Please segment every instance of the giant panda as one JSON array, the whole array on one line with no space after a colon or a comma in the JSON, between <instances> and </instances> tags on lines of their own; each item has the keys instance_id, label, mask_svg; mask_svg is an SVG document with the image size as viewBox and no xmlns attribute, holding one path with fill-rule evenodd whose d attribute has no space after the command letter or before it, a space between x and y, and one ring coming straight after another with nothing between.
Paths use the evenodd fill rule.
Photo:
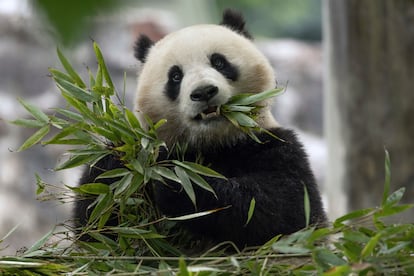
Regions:
<instances>
[{"instance_id":1,"label":"giant panda","mask_svg":"<svg viewBox=\"0 0 414 276\"><path fill-rule=\"evenodd\" d=\"M154 207L167 217L175 217L220 208L229 207L212 214L184 221L180 225L195 237L215 243L230 241L240 248L260 245L279 234L289 234L306 227L304 200L305 186L310 200L310 224L320 226L327 223L319 192L304 149L293 131L279 125L270 111L270 102L264 101L257 120L258 124L278 137L278 140L264 132L256 133L262 144L255 141L217 112L217 107L227 102L230 97L242 92L256 93L275 88L276 84L273 69L262 53L256 48L249 33L246 29L243 17L235 11L226 10L219 25L195 25L173 32L154 44L145 34L139 37L135 46L135 56L143 65L139 75L134 108L139 119L145 125L145 115L154 121L166 119L166 123L159 130L158 135L166 143L168 150L178 143L186 144L185 160L194 161L200 157L204 164L223 175L227 179L204 177L216 193L216 198L212 193L194 186L197 202L195 207L179 184L155 182L151 185ZM119 160L110 156L99 162L93 167L85 171L80 183L91 183L103 171L122 166ZM74 215L80 225L86 224L88 206L92 201L79 200L76 204ZM246 224L250 203L254 197L256 204L250 223ZM173 151L161 158L177 159Z\"/></svg>"}]
</instances>

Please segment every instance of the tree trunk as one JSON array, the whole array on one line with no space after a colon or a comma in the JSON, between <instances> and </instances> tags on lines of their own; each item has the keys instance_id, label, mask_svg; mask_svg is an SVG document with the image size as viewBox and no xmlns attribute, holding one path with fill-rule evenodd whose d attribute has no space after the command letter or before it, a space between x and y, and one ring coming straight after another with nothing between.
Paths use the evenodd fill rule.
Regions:
<instances>
[{"instance_id":1,"label":"tree trunk","mask_svg":"<svg viewBox=\"0 0 414 276\"><path fill-rule=\"evenodd\" d=\"M384 178L384 147L391 155L392 191L404 186L407 190L404 198L414 203L414 0L324 0L324 27L325 49L327 64L325 94L325 122L329 153L329 165L326 186L333 188L329 194L331 214L335 216L347 210L378 206L382 197ZM346 200L340 195L344 191ZM338 205L342 205L342 209L337 210Z\"/></svg>"}]
</instances>

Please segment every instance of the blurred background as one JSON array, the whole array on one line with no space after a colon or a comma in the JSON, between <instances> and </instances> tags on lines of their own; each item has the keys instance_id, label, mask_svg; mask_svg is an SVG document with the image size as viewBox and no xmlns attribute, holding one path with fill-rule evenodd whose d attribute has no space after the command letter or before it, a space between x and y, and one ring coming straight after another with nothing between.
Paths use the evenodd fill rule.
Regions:
<instances>
[{"instance_id":1,"label":"blurred background","mask_svg":"<svg viewBox=\"0 0 414 276\"><path fill-rule=\"evenodd\" d=\"M359 10L357 0L349 3L353 8L339 1L303 0L244 0L240 1L220 0L161 0L151 1L77 0L69 1L37 0L0 0L0 239L18 224L17 228L0 246L0 255L13 254L21 247L28 247L56 225L70 219L71 205L55 201L39 201L36 197L36 173L45 181L59 186L76 184L80 173L79 169L55 172L54 168L64 153L64 148L53 146L44 147L38 146L20 153L14 152L33 131L12 125L7 121L28 116L16 99L21 97L48 112L50 108L62 106L63 101L48 74L48 67L60 67L56 55L56 46L60 47L77 71L86 76L88 66L94 70L96 64L92 47L92 40L99 43L116 86L122 91L125 72L127 96L132 99L136 84L136 73L140 66L133 56L133 44L138 34L144 33L156 40L173 31L188 25L203 23L219 23L223 9L232 8L242 12L257 46L269 59L274 68L279 85L287 87L287 91L276 99L273 109L276 118L282 125L297 130L310 157L313 170L323 193L323 199L330 217L335 218L348 210L379 201L383 183L377 183L378 178L383 180L383 164L384 142L380 134L364 142L368 146L375 140L376 154L372 155L375 165L369 159L352 171L347 164L357 164L351 160L353 150L347 150L350 145L358 144L357 139L350 134L354 128L345 125L351 121L360 122L359 135L366 137L362 133L371 123L365 119L349 119L349 112L340 106L343 100L344 105L357 110L353 114L358 118L358 108L364 109L364 103L369 103L374 96L368 93L369 98L351 98L353 90L357 95L372 88L348 85L358 83L346 56L354 54L346 47L352 44L348 32L356 32L349 23L356 15L351 12ZM377 200L357 198L365 204L350 204L349 195L363 194L364 189L370 194L373 190ZM357 174L361 171L371 173L373 185L364 188L359 185ZM413 8L412 4L404 7L389 7L400 12L404 12L408 21L412 20ZM384 16L379 14L360 14L368 23ZM389 108L388 112L372 119L394 118ZM407 120L412 108L404 106L403 120ZM342 57L341 67L335 67L335 57ZM359 186L355 191L346 187L350 178L353 184L349 187ZM328 95L323 95L324 87L334 91ZM412 70L412 63L408 60L407 70ZM387 1L381 0L379 6L388 5ZM411 48L413 39L405 41ZM410 159L406 171L413 167ZM368 179L362 175L361 180L364 184ZM339 98L346 93L350 99ZM340 95L340 89L349 89ZM383 101L376 106L387 105ZM360 26L354 26L358 32ZM338 16L333 16L335 9ZM363 61L361 56L356 61ZM401 93L409 94L403 89Z\"/></svg>"}]
</instances>

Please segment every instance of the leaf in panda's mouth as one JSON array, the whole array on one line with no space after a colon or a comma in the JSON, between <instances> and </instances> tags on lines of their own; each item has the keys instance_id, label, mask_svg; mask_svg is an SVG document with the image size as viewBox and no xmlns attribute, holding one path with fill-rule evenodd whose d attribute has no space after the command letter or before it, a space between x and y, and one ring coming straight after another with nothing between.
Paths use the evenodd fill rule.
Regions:
<instances>
[{"instance_id":1,"label":"leaf in panda's mouth","mask_svg":"<svg viewBox=\"0 0 414 276\"><path fill-rule=\"evenodd\" d=\"M209 106L208 108L204 110L195 117L196 120L205 120L213 118L216 118L220 116L220 106Z\"/></svg>"}]
</instances>

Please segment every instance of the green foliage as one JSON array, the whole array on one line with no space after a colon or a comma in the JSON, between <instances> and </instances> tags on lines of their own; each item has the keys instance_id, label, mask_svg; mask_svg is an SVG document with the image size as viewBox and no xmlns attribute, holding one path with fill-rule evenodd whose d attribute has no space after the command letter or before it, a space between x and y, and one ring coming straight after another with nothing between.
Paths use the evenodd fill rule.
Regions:
<instances>
[{"instance_id":1,"label":"green foliage","mask_svg":"<svg viewBox=\"0 0 414 276\"><path fill-rule=\"evenodd\" d=\"M87 29L87 27L91 22L88 21L92 16L120 5L119 1L113 0L76 0L66 1L44 0L35 0L33 3L40 14L45 16L54 30L57 37L65 44L72 43L82 30Z\"/></svg>"},{"instance_id":2,"label":"green foliage","mask_svg":"<svg viewBox=\"0 0 414 276\"><path fill-rule=\"evenodd\" d=\"M155 274L164 275L323 275L358 275L393 274L412 275L414 271L414 224L386 224L386 218L412 208L414 204L400 204L405 189L391 192L390 158L386 151L384 193L379 207L354 211L337 219L329 227L319 228L311 226L287 236L276 236L261 247L248 248L241 252L228 243L220 244L200 256L186 257L171 241L175 222L195 218L217 212L229 207L172 218L160 217L152 207L144 188L152 180L172 180L180 183L192 201L196 202L193 185L197 185L214 194L213 190L201 176L223 177L210 169L199 164L183 160L157 161L158 153L164 143L157 138L157 130L165 121L149 123L149 129L143 129L133 113L122 103L115 104L110 98L117 95L98 45L93 44L99 65L96 74L90 73L89 84L81 79L59 50L58 55L66 72L50 69L51 74L67 103L67 107L54 109L52 114L47 114L23 100L19 101L34 119L19 119L13 122L17 125L39 129L18 149L23 150L37 144L63 144L75 147L67 151L71 156L56 168L63 169L86 164L91 166L110 153L124 162L125 167L103 172L95 181L57 193L59 200L73 201L68 193L73 190L79 196L96 198L92 205L93 210L88 225L83 228L80 235L87 234L94 238L94 242L82 242L78 240L79 236L73 236L71 227L58 231L53 229L27 250L15 257L0 257L0 275L53 275L66 273L99 275L104 273L118 275ZM252 128L257 131L261 131L256 124L246 123L246 116L254 121L257 109L256 103L274 96L281 91L276 90L254 95L246 94L233 98L230 102L221 108L220 112L239 128L249 134ZM46 183L36 176L38 195L48 197L53 194L50 189L54 187ZM252 223L256 200L252 197L245 224ZM304 188L305 219L309 221L310 211L308 194ZM106 222L114 212L121 223L116 226L107 226ZM98 182L110 178L115 182L109 186ZM0 244L13 233L14 229L0 240ZM58 132L48 138L50 129L54 129ZM229 253L233 247L235 254Z\"/></svg>"}]
</instances>

